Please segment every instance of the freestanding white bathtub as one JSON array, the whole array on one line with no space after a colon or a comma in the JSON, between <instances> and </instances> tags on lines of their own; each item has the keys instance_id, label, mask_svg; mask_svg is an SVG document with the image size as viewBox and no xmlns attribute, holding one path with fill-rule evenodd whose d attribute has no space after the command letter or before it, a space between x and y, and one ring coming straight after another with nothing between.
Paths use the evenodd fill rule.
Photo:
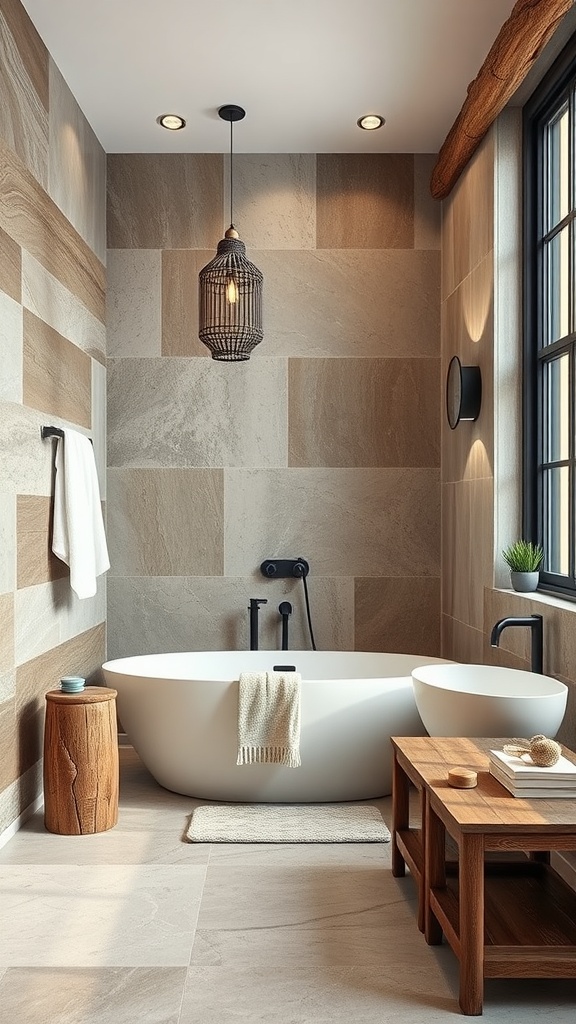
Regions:
<instances>
[{"instance_id":1,"label":"freestanding white bathtub","mask_svg":"<svg viewBox=\"0 0 576 1024\"><path fill-rule=\"evenodd\" d=\"M148 770L167 789L201 799L228 801L294 803L360 800L379 797L391 793L391 735L424 735L425 731L415 705L411 672L417 666L437 662L441 659L398 654L352 652L266 651L238 651L158 654L125 658L103 664L105 684L118 690L118 714L126 733ZM301 675L301 767L293 768L268 764L236 765L237 749L238 675L244 671L269 671L279 665L292 665Z\"/></svg>"}]
</instances>

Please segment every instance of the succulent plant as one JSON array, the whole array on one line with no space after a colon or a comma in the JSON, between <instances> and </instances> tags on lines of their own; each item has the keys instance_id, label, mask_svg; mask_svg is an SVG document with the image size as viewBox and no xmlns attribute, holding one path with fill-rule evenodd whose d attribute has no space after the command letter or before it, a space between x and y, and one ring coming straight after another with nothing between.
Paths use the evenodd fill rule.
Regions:
<instances>
[{"instance_id":1,"label":"succulent plant","mask_svg":"<svg viewBox=\"0 0 576 1024\"><path fill-rule=\"evenodd\" d=\"M540 545L520 539L502 551L502 556L512 572L537 572L540 568L543 560L544 552Z\"/></svg>"}]
</instances>

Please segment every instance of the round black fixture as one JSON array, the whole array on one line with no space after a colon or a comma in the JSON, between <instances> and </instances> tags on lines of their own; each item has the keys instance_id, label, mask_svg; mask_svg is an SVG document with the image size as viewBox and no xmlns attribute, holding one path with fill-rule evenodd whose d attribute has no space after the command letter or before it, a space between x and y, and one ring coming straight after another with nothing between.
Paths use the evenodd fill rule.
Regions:
<instances>
[{"instance_id":1,"label":"round black fixture","mask_svg":"<svg viewBox=\"0 0 576 1024\"><path fill-rule=\"evenodd\" d=\"M448 422L451 429L455 429L460 421L475 421L478 417L481 405L482 389L480 368L476 366L462 366L458 357L454 356L450 362L447 375L446 386L446 406Z\"/></svg>"},{"instance_id":2,"label":"round black fixture","mask_svg":"<svg viewBox=\"0 0 576 1024\"><path fill-rule=\"evenodd\" d=\"M240 106L232 104L224 105L218 109L218 113L221 118L229 122L235 122L241 120L245 117L245 110Z\"/></svg>"}]
</instances>

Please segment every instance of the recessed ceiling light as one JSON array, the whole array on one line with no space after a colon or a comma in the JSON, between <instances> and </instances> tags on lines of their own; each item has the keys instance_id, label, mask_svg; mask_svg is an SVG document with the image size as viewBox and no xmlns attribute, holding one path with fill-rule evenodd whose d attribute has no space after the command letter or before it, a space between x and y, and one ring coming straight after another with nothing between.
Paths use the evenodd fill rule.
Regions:
<instances>
[{"instance_id":1,"label":"recessed ceiling light","mask_svg":"<svg viewBox=\"0 0 576 1024\"><path fill-rule=\"evenodd\" d=\"M157 122L163 127L169 130L174 131L179 130L185 127L186 121L181 116L173 114L164 114L157 117Z\"/></svg>"},{"instance_id":2,"label":"recessed ceiling light","mask_svg":"<svg viewBox=\"0 0 576 1024\"><path fill-rule=\"evenodd\" d=\"M383 116L372 114L367 114L358 119L357 125L361 128L368 131L377 129L381 127L385 124L385 120Z\"/></svg>"}]
</instances>

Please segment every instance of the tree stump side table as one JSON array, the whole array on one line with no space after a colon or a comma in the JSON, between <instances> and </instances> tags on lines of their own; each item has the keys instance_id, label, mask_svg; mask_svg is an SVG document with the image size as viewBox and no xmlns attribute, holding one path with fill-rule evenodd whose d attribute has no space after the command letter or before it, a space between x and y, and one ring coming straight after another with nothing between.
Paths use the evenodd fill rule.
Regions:
<instances>
[{"instance_id":1,"label":"tree stump side table","mask_svg":"<svg viewBox=\"0 0 576 1024\"><path fill-rule=\"evenodd\" d=\"M89 686L77 693L67 693L57 690L46 692L46 715L44 737L44 820L46 829L51 832L64 835L90 834L109 830L117 823L118 809L119 767L116 711L117 690L97 686Z\"/></svg>"}]
</instances>

